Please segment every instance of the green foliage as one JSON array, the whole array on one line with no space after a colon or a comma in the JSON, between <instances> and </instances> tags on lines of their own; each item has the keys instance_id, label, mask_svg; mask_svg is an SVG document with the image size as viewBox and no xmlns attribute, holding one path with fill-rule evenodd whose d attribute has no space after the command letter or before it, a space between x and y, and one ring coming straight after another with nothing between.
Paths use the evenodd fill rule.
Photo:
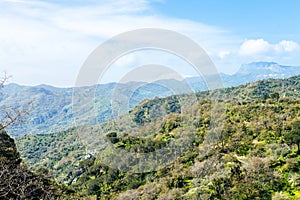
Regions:
<instances>
[{"instance_id":1,"label":"green foliage","mask_svg":"<svg viewBox=\"0 0 300 200\"><path fill-rule=\"evenodd\" d=\"M174 162L153 172L136 174L117 170L105 165L99 157L86 154L76 140L76 134L83 132L91 127L70 130L54 134L34 136L30 135L18 139L18 145L24 159L33 166L47 164L56 178L62 182L69 183L74 190L78 191L83 195L96 195L98 199L227 199L300 199L299 172L299 156L295 150L294 144L298 145L300 108L300 94L294 89L300 85L300 76L285 80L266 80L234 88L228 88L217 90L212 93L207 92L197 93L199 100L196 104L188 107L186 112L182 113L177 96L147 100L139 104L127 115L139 128L129 126L122 117L115 122L121 124L117 130L109 127L112 123L104 123L99 128L93 127L94 134L101 134L117 148L138 153L154 152L172 142L187 138L191 139L191 144L186 146L185 151L180 153ZM225 106L225 116L221 128L214 128L215 121L210 114L215 101L223 102ZM162 110L166 110L167 115L163 117L158 114ZM36 154L41 158L48 158L47 162L37 159Z\"/></svg>"},{"instance_id":2,"label":"green foliage","mask_svg":"<svg viewBox=\"0 0 300 200\"><path fill-rule=\"evenodd\" d=\"M295 121L297 122L294 122L292 126L292 130L288 132L285 136L285 140L287 141L288 144L294 145L293 144L297 145L298 149L298 154L300 154L300 121Z\"/></svg>"},{"instance_id":3,"label":"green foliage","mask_svg":"<svg viewBox=\"0 0 300 200\"><path fill-rule=\"evenodd\" d=\"M108 133L106 136L110 142L114 144L120 141L119 140L117 137L117 133L115 132L110 132L112 133Z\"/></svg>"},{"instance_id":4,"label":"green foliage","mask_svg":"<svg viewBox=\"0 0 300 200\"><path fill-rule=\"evenodd\" d=\"M281 97L280 96L278 92L274 92L276 93L272 93L270 96L270 98L277 100Z\"/></svg>"},{"instance_id":5,"label":"green foliage","mask_svg":"<svg viewBox=\"0 0 300 200\"><path fill-rule=\"evenodd\" d=\"M0 155L3 160L3 162L10 162L18 159L19 158L19 154L17 151L14 140L11 138L9 136L2 128L1 124L0 126Z\"/></svg>"},{"instance_id":6,"label":"green foliage","mask_svg":"<svg viewBox=\"0 0 300 200\"><path fill-rule=\"evenodd\" d=\"M16 147L13 139L8 136L4 130L0 130L0 192L0 198L4 200L13 199L37 199L37 197L40 199L75 199L74 191L65 188L58 185L52 180L48 176L50 172L46 169L39 169L37 175L28 170L26 166L22 162L16 149Z\"/></svg>"}]
</instances>

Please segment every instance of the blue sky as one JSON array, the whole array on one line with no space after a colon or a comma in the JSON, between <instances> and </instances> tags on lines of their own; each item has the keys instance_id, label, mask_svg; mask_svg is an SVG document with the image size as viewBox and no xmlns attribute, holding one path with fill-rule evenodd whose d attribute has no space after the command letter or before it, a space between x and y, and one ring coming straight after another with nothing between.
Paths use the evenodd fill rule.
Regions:
<instances>
[{"instance_id":1,"label":"blue sky","mask_svg":"<svg viewBox=\"0 0 300 200\"><path fill-rule=\"evenodd\" d=\"M11 82L29 85L35 85L44 83L56 86L73 86L82 64L91 52L104 41L115 35L138 28L162 28L176 31L189 37L198 43L208 54L212 59L220 72L227 73L235 73L241 64L256 61L273 61L286 65L293 65L300 66L300 28L298 20L300 16L300 0L247 0L243 1L233 0L187 0L89 0L85 1L75 0L70 1L64 0L43 1L39 0L1 0L0 5L0 71L5 71L13 76ZM173 66L186 76L190 76L193 72L188 72L182 62L168 55L160 56L155 52L140 52L133 55L129 55L122 58L115 63L114 68L103 82L116 81L133 66L147 64L154 60L158 63Z\"/></svg>"},{"instance_id":2,"label":"blue sky","mask_svg":"<svg viewBox=\"0 0 300 200\"><path fill-rule=\"evenodd\" d=\"M299 41L300 37L300 27L297 22L300 17L300 1L296 0L288 0L284 1L280 0L228 0L224 1L216 0L202 0L176 1L168 0L163 3L157 3L155 6L158 12L165 15L188 19L223 28L241 36L247 38L263 37L269 41L275 43L279 40L285 39L288 40L295 40Z\"/></svg>"}]
</instances>

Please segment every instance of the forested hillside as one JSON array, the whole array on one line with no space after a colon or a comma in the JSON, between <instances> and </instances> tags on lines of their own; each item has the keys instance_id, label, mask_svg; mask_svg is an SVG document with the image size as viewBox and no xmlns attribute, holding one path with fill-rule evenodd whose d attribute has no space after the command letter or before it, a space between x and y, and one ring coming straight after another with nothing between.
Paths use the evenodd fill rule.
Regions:
<instances>
[{"instance_id":1,"label":"forested hillside","mask_svg":"<svg viewBox=\"0 0 300 200\"><path fill-rule=\"evenodd\" d=\"M22 161L17 150L13 139L9 137L5 131L0 127L0 199L6 200L33 199L43 199L47 200L62 199L76 199L75 192L57 184L50 177L47 169L41 170L35 173L33 173L27 169L26 165Z\"/></svg>"},{"instance_id":2,"label":"forested hillside","mask_svg":"<svg viewBox=\"0 0 300 200\"><path fill-rule=\"evenodd\" d=\"M273 79L256 82L237 87L197 93L198 102L183 109L179 99L190 95L182 95L143 101L131 110L129 114L118 119L98 126L73 128L59 133L45 135L28 135L17 139L18 148L26 163L35 169L46 167L52 171L52 175L60 182L66 184L83 195L95 196L99 199L228 199L300 199L300 153L299 149L300 117L300 96L299 92L300 76L279 80ZM173 143L185 145L175 161L157 168L153 171L146 171L142 173L135 173L136 163L140 162L140 155L157 151ZM112 148L123 150L138 154L127 165L129 171L117 170L116 168L107 166L107 162L101 154L111 154L111 149L106 149L106 143L110 143ZM222 112L218 121L212 115L212 110L216 105L222 108ZM149 111L165 109L166 116L160 116ZM90 138L83 139L84 133L89 133ZM173 154L172 147L165 155ZM127 123L128 118L132 120L132 125ZM105 140L98 142L101 137ZM152 168L151 163L147 167Z\"/></svg>"}]
</instances>

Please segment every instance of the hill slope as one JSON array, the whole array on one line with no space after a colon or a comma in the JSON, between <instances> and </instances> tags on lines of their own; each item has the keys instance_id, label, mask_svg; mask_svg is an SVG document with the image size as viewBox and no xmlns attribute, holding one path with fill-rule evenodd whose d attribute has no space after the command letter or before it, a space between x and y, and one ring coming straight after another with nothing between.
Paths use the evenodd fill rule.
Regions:
<instances>
[{"instance_id":1,"label":"hill slope","mask_svg":"<svg viewBox=\"0 0 300 200\"><path fill-rule=\"evenodd\" d=\"M9 137L5 131L2 128L0 131L0 198L4 200L9 199L52 199L63 199L67 198L71 199L73 198L70 194L71 191L59 186L47 176L47 170L41 171L37 174L33 173L27 169L26 165L23 164L20 158L18 153L13 139Z\"/></svg>"},{"instance_id":2,"label":"hill slope","mask_svg":"<svg viewBox=\"0 0 300 200\"><path fill-rule=\"evenodd\" d=\"M291 142L289 135L300 132L297 125L300 120L300 75L287 79L280 80L274 79L260 81L233 88L220 89L214 91L197 93L198 102L191 105L183 112L179 99L189 95L182 95L143 101L134 108L128 115L113 121L96 126L74 128L64 132L44 135L28 135L18 139L18 147L26 162L35 167L47 166L53 171L53 175L61 182L67 183L84 195L96 195L100 199L138 199L142 197L146 199L272 199L300 199L300 167L300 155L295 142ZM174 161L160 166L153 171L134 173L142 153L152 153L173 143L179 142L184 148ZM117 154L111 154L111 148L106 148L108 141L115 149L124 150L128 152L137 153L137 157L132 157L129 163ZM119 159L117 164L124 164L128 171L118 170L108 162L103 155L111 155ZM221 123L212 117L212 109L216 103L224 108ZM151 110L162 110L166 110L166 116L149 115ZM173 155L171 151L165 151L166 155ZM154 162L144 166L151 168ZM189 142L185 144L187 138Z\"/></svg>"}]
</instances>

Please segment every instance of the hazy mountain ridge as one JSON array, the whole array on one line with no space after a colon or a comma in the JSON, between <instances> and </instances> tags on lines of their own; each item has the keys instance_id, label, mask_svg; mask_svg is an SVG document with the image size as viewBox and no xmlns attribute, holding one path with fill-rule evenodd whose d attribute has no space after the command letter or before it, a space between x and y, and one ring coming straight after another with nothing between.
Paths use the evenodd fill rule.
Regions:
<instances>
[{"instance_id":1,"label":"hazy mountain ridge","mask_svg":"<svg viewBox=\"0 0 300 200\"><path fill-rule=\"evenodd\" d=\"M18 107L31 101L32 103L29 109L30 113L25 119L27 120L20 125L15 125L9 128L8 131L10 135L15 136L33 133L34 134L55 132L73 127L74 123L72 106L73 88L57 88L43 85L34 87L22 86L15 84L8 84L5 88L1 97L0 105L8 105L14 107ZM97 109L97 118L95 123L100 123L112 118L113 117L111 109L111 99L114 92L114 88L116 87L116 82L103 85L97 85L97 87L87 87L86 90L95 90L95 97L94 102ZM173 94L164 88L153 84L144 86L143 88L134 93L132 99L130 99L131 107L146 98L152 98L158 95L162 97ZM119 86L119 88L124 89L122 92L126 93L130 92L131 87L134 87L135 83L129 83L125 86Z\"/></svg>"},{"instance_id":2,"label":"hazy mountain ridge","mask_svg":"<svg viewBox=\"0 0 300 200\"><path fill-rule=\"evenodd\" d=\"M254 63L245 64L241 65L241 66L237 73L234 74L230 76L226 76L226 74L223 78L224 84L226 86L237 86L237 85L256 81L264 79L273 78L286 78L300 74L300 67L296 66L286 66L280 65L274 62L252 62Z\"/></svg>"},{"instance_id":3,"label":"hazy mountain ridge","mask_svg":"<svg viewBox=\"0 0 300 200\"><path fill-rule=\"evenodd\" d=\"M74 114L72 110L72 102L73 88L58 88L46 85L41 85L32 87L28 86L23 86L15 84L8 84L3 89L0 99L0 105L10 105L13 107L17 107L32 100L32 107L26 121L21 125L15 125L7 130L13 136L22 135L30 133L36 134L41 133L49 133L67 129L74 126ZM111 106L111 100L114 94L116 86L122 89L121 93L125 95L132 93L131 89L135 89L139 86L143 86L135 91L129 102L131 108L144 99L150 99L156 97L164 97L175 94L162 85L172 85L178 87L177 93L185 93L184 88L180 88L183 82L175 80L161 80L154 84L149 84L134 82L124 84L110 83L88 88L88 90L95 90L95 100L94 104L96 112L96 119L94 124L104 122L114 117ZM273 62L258 62L242 65L240 70L235 75L230 75L220 74L224 87L229 87L268 78L285 78L300 74L300 67L282 66ZM192 91L203 91L209 89L203 79L190 77L185 80L190 86ZM209 79L214 77L205 77Z\"/></svg>"}]
</instances>

